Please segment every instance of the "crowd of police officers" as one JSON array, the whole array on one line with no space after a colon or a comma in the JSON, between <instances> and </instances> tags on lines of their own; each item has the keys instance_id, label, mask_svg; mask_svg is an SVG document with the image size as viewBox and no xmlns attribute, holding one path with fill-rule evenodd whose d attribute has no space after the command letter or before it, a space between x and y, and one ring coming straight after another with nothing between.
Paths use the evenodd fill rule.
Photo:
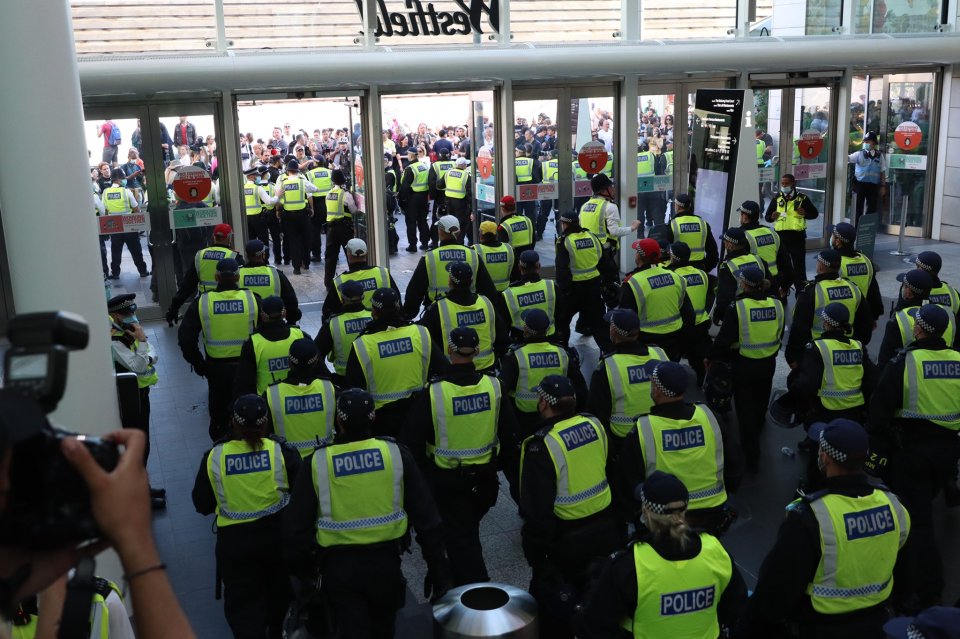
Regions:
<instances>
[{"instance_id":1,"label":"crowd of police officers","mask_svg":"<svg viewBox=\"0 0 960 639\"><path fill-rule=\"evenodd\" d=\"M678 194L662 241L650 237L633 241L636 268L621 279L618 242L641 224L622 225L609 175L592 176L593 195L576 211L559 212L555 279L543 278L534 246L542 230L509 195L501 201L498 222L485 221L473 246L463 245L470 222L451 206L436 224L403 295L386 267L369 264L366 243L334 228L353 209L337 170L319 187L290 164L274 192L248 181L258 202L280 201L283 229L300 227L325 206L328 242L347 255L347 270L335 274L336 260L327 261L329 288L318 336L303 334L297 297L284 274L269 263L267 211L248 215L252 238L239 254L229 225L215 227L212 245L198 250L169 311L185 361L208 383L211 449L201 463L192 497L199 513L216 515L217 561L227 620L236 637L279 637L287 609L316 636L388 637L406 593L399 558L411 545L411 523L428 568L422 593L434 601L452 586L488 580L479 523L498 499L501 472L523 520L521 538L544 637L701 637L728 636L878 637L890 611L914 613L939 601L944 574L934 535L932 501L942 491L956 500L960 420L960 354L956 347L959 292L939 278L940 256L924 251L902 281L876 364L865 350L883 310L872 261L854 249L855 227L838 223L829 248L818 253L812 281L789 239L819 213L786 175L764 218L756 201L739 206L740 224L721 231L722 252L690 196ZM809 465L750 598L737 567L718 540L737 516L726 502L745 474L759 473L773 378L785 332L788 393L775 401L770 415L808 432L800 448ZM585 378L570 332L591 336L602 354L596 368ZM309 268L310 245L289 248L295 267ZM430 184L412 162L401 181ZM702 386L708 402L691 402L690 393ZM407 229L413 246L421 214Z\"/></svg>"}]
</instances>

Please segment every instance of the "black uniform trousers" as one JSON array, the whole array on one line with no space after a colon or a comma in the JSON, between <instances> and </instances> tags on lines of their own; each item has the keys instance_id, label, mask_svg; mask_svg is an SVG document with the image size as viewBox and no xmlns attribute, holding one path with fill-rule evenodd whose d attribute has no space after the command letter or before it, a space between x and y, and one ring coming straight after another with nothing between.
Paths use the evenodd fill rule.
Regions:
<instances>
[{"instance_id":1,"label":"black uniform trousers","mask_svg":"<svg viewBox=\"0 0 960 639\"><path fill-rule=\"evenodd\" d=\"M308 208L297 211L290 211L284 210L281 214L281 224L284 236L284 240L287 244L287 256L292 262L294 269L309 268L309 258L311 230L311 223Z\"/></svg>"},{"instance_id":2,"label":"black uniform trousers","mask_svg":"<svg viewBox=\"0 0 960 639\"><path fill-rule=\"evenodd\" d=\"M698 388L703 386L705 374L704 360L707 356L712 342L709 332L711 321L707 320L694 326L690 332L688 338L684 343L683 353L686 357L690 366L696 373Z\"/></svg>"},{"instance_id":3,"label":"black uniform trousers","mask_svg":"<svg viewBox=\"0 0 960 639\"><path fill-rule=\"evenodd\" d=\"M858 181L854 178L852 187L855 197L855 201L854 210L855 214L854 225L857 225L862 215L866 213L879 213L881 200L880 189L881 185L872 183Z\"/></svg>"},{"instance_id":4,"label":"black uniform trousers","mask_svg":"<svg viewBox=\"0 0 960 639\"><path fill-rule=\"evenodd\" d=\"M274 258L274 264L278 265L284 262L289 262L290 257L283 240L281 224L274 209L268 209L262 214L266 216L266 224L270 237L270 241Z\"/></svg>"},{"instance_id":5,"label":"black uniform trousers","mask_svg":"<svg viewBox=\"0 0 960 639\"><path fill-rule=\"evenodd\" d=\"M257 521L219 528L217 535L216 556L218 569L223 585L224 613L235 639L280 639L282 635L282 624L293 595L282 555L280 513Z\"/></svg>"},{"instance_id":6,"label":"black uniform trousers","mask_svg":"<svg viewBox=\"0 0 960 639\"><path fill-rule=\"evenodd\" d=\"M110 273L107 260L106 241L109 237L109 235L100 234L98 237L101 257L102 269L104 278L108 277Z\"/></svg>"},{"instance_id":7,"label":"black uniform trousers","mask_svg":"<svg viewBox=\"0 0 960 639\"><path fill-rule=\"evenodd\" d=\"M564 298L564 307L566 314L562 321L563 327L568 327L574 315L578 313L577 330L581 332L589 331L602 352L609 351L612 347L609 337L609 328L603 320L603 316L606 308L601 294L601 280L599 276L588 280L571 282L569 290L561 291Z\"/></svg>"},{"instance_id":8,"label":"black uniform trousers","mask_svg":"<svg viewBox=\"0 0 960 639\"><path fill-rule=\"evenodd\" d=\"M660 334L648 333L641 330L639 340L645 344L658 346L664 350L670 360L674 362L679 362L683 355L688 344L686 339L687 335L683 328L681 328L673 332Z\"/></svg>"},{"instance_id":9,"label":"black uniform trousers","mask_svg":"<svg viewBox=\"0 0 960 639\"><path fill-rule=\"evenodd\" d=\"M139 430L143 432L146 440L143 458L144 465L146 466L150 450L150 436L149 432L150 404L149 396L151 387L139 388L139 412L134 415L122 415L121 424L123 428L130 428Z\"/></svg>"},{"instance_id":10,"label":"black uniform trousers","mask_svg":"<svg viewBox=\"0 0 960 639\"><path fill-rule=\"evenodd\" d=\"M796 292L801 291L807 279L805 257L806 249L805 245L806 235L805 231L786 231L778 231L781 240L781 244L789 257L792 264L794 278L792 283ZM785 285L790 283L784 282Z\"/></svg>"},{"instance_id":11,"label":"black uniform trousers","mask_svg":"<svg viewBox=\"0 0 960 639\"><path fill-rule=\"evenodd\" d=\"M751 359L738 355L733 358L732 366L734 383L734 403L744 455L748 468L755 468L760 455L760 434L765 422L776 366L776 355L759 359Z\"/></svg>"},{"instance_id":12,"label":"black uniform trousers","mask_svg":"<svg viewBox=\"0 0 960 639\"><path fill-rule=\"evenodd\" d=\"M409 246L417 246L417 233L419 232L420 246L427 246L430 240L430 228L427 222L427 217L429 205L429 195L427 191L421 192L410 191L403 208L406 226L407 239Z\"/></svg>"},{"instance_id":13,"label":"black uniform trousers","mask_svg":"<svg viewBox=\"0 0 960 639\"><path fill-rule=\"evenodd\" d=\"M348 546L324 551L321 561L322 584L321 591L333 616L338 638L348 639L386 639L394 636L396 612L404 605L406 594L406 582L401 571L401 561L396 544L379 544L372 547Z\"/></svg>"},{"instance_id":14,"label":"black uniform trousers","mask_svg":"<svg viewBox=\"0 0 960 639\"><path fill-rule=\"evenodd\" d=\"M310 252L314 262L319 262L323 253L322 246L323 225L327 223L326 216L326 201L325 197L313 197L313 204L314 215L311 219Z\"/></svg>"},{"instance_id":15,"label":"black uniform trousers","mask_svg":"<svg viewBox=\"0 0 960 639\"><path fill-rule=\"evenodd\" d=\"M267 217L273 213L271 211L246 216L248 233L248 239L259 239L265 246L269 246L269 235Z\"/></svg>"},{"instance_id":16,"label":"black uniform trousers","mask_svg":"<svg viewBox=\"0 0 960 639\"><path fill-rule=\"evenodd\" d=\"M347 243L354 235L353 217L345 217L328 223L327 228L327 241L324 256L324 283L328 290L332 288L340 253Z\"/></svg>"},{"instance_id":17,"label":"black uniform trousers","mask_svg":"<svg viewBox=\"0 0 960 639\"><path fill-rule=\"evenodd\" d=\"M662 192L645 192L638 195L639 206L638 215L638 219L644 221L644 225L649 228L660 224L664 224L667 209L666 200L666 195Z\"/></svg>"},{"instance_id":18,"label":"black uniform trousers","mask_svg":"<svg viewBox=\"0 0 960 639\"><path fill-rule=\"evenodd\" d=\"M215 358L207 357L205 364L205 375L208 385L208 409L210 417L209 434L212 441L219 441L228 431L233 395L234 380L238 366L238 358Z\"/></svg>"},{"instance_id":19,"label":"black uniform trousers","mask_svg":"<svg viewBox=\"0 0 960 639\"><path fill-rule=\"evenodd\" d=\"M465 197L460 199L452 198L446 198L446 204L448 213L457 217L460 224L461 232L461 238L466 238L468 244L473 244L473 223L470 219L470 200Z\"/></svg>"},{"instance_id":20,"label":"black uniform trousers","mask_svg":"<svg viewBox=\"0 0 960 639\"><path fill-rule=\"evenodd\" d=\"M443 523L443 536L450 564L454 586L490 581L484 561L479 529L482 518L496 503L499 485L495 462L481 466L463 466L458 469L434 469L431 474L433 492Z\"/></svg>"},{"instance_id":21,"label":"black uniform trousers","mask_svg":"<svg viewBox=\"0 0 960 639\"><path fill-rule=\"evenodd\" d=\"M385 216L388 226L389 251L391 255L398 253L399 236L395 228L396 221L395 216L398 205L396 195L392 190L388 190L385 195Z\"/></svg>"},{"instance_id":22,"label":"black uniform trousers","mask_svg":"<svg viewBox=\"0 0 960 639\"><path fill-rule=\"evenodd\" d=\"M137 268L141 276L148 274L149 271L144 260L139 234L136 232L125 232L111 235L111 269L113 275L119 275L123 246L127 247Z\"/></svg>"},{"instance_id":23,"label":"black uniform trousers","mask_svg":"<svg viewBox=\"0 0 960 639\"><path fill-rule=\"evenodd\" d=\"M559 212L559 205L557 200L540 200L540 210L536 220L535 235L537 240L541 239L545 231L547 223L552 212L555 208ZM559 232L557 234L559 237Z\"/></svg>"}]
</instances>

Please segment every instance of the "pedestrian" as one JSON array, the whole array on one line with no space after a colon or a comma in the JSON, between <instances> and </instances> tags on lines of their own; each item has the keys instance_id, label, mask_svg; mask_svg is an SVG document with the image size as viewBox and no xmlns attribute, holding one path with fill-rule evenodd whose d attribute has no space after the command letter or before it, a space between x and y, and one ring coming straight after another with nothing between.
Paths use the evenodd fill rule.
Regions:
<instances>
[{"instance_id":1,"label":"pedestrian","mask_svg":"<svg viewBox=\"0 0 960 639\"><path fill-rule=\"evenodd\" d=\"M716 239L708 222L695 213L693 200L689 195L682 193L675 196L674 203L674 210L665 239L670 243L682 243L688 246L690 251L690 265L706 273L712 272L719 262L719 257Z\"/></svg>"},{"instance_id":2,"label":"pedestrian","mask_svg":"<svg viewBox=\"0 0 960 639\"><path fill-rule=\"evenodd\" d=\"M286 174L278 178L276 184L276 195L279 207L278 213L285 242L289 244L289 257L292 261L294 275L301 275L301 268L310 269L310 240L311 236L310 219L313 215L312 204L308 196L318 191L317 187L306 179L300 172L299 164L294 158L286 163Z\"/></svg>"},{"instance_id":3,"label":"pedestrian","mask_svg":"<svg viewBox=\"0 0 960 639\"><path fill-rule=\"evenodd\" d=\"M747 200L742 203L738 210L740 217L740 222L750 253L761 259L770 275L773 293L779 297L784 302L793 283L792 261L781 241L780 236L775 230L760 224L760 206L756 201Z\"/></svg>"},{"instance_id":4,"label":"pedestrian","mask_svg":"<svg viewBox=\"0 0 960 639\"><path fill-rule=\"evenodd\" d=\"M198 294L204 293L217 287L216 271L218 263L225 259L231 259L243 264L243 257L233 250L233 235L232 228L227 224L218 224L213 229L211 246L199 249L192 257L190 268L186 271L182 282L172 299L166 314L166 319L171 325L177 322L179 310L184 303Z\"/></svg>"},{"instance_id":5,"label":"pedestrian","mask_svg":"<svg viewBox=\"0 0 960 639\"><path fill-rule=\"evenodd\" d=\"M849 223L841 222L836 225L831 235L831 247L838 251L841 256L840 276L856 284L871 312L871 316L875 322L883 313L883 302L876 278L876 268L871 259L854 248L856 241L856 228ZM957 309L960 310L960 302Z\"/></svg>"},{"instance_id":6,"label":"pedestrian","mask_svg":"<svg viewBox=\"0 0 960 639\"><path fill-rule=\"evenodd\" d=\"M522 337L524 327L523 312L537 307L546 313L550 321L547 336L556 336L556 342L566 344L569 336L569 323L565 326L561 320L566 317L555 281L541 277L541 267L539 254L532 250L527 250L519 255L519 274L502 294L503 299L509 318L511 341L518 342Z\"/></svg>"},{"instance_id":7,"label":"pedestrian","mask_svg":"<svg viewBox=\"0 0 960 639\"><path fill-rule=\"evenodd\" d=\"M791 260L793 276L793 286L799 295L806 283L805 247L807 221L815 219L819 216L819 211L808 196L796 192L796 180L792 174L785 174L781 177L779 194L771 200L765 213L765 220L769 223L774 223L774 229L778 234L785 249Z\"/></svg>"},{"instance_id":8,"label":"pedestrian","mask_svg":"<svg viewBox=\"0 0 960 639\"><path fill-rule=\"evenodd\" d=\"M333 287L337 294L330 294L325 298L322 310L322 316L325 321L341 311L343 302L341 291L342 286L348 281L356 281L362 288L363 307L370 311L373 292L380 288L391 288L400 292L388 268L381 266L373 266L368 264L368 249L365 241L358 238L351 238L344 247L347 259L348 270L336 275L333 279Z\"/></svg>"},{"instance_id":9,"label":"pedestrian","mask_svg":"<svg viewBox=\"0 0 960 639\"><path fill-rule=\"evenodd\" d=\"M408 245L406 250L414 254L417 249L417 234L419 230L420 250L428 251L429 233L429 227L427 223L427 216L429 204L429 166L419 161L417 149L412 148L406 152L409 163L402 173L398 197L399 203L404 212Z\"/></svg>"},{"instance_id":10,"label":"pedestrian","mask_svg":"<svg viewBox=\"0 0 960 639\"><path fill-rule=\"evenodd\" d=\"M333 379L340 386L344 385L347 364L354 342L372 320L372 313L364 305L365 291L362 284L355 280L348 280L339 286L337 298L341 302L338 311L325 320L315 339L318 350L334 367Z\"/></svg>"},{"instance_id":11,"label":"pedestrian","mask_svg":"<svg viewBox=\"0 0 960 639\"><path fill-rule=\"evenodd\" d=\"M854 164L854 174L851 189L855 196L853 225L858 225L861 217L864 213L879 213L882 196L886 193L886 183L887 161L885 155L877 149L878 140L876 132L870 131L864 135L862 142L862 149L848 155L848 163Z\"/></svg>"},{"instance_id":12,"label":"pedestrian","mask_svg":"<svg viewBox=\"0 0 960 639\"><path fill-rule=\"evenodd\" d=\"M249 394L263 395L268 386L286 378L289 371L289 361L288 356L292 343L305 337L302 330L286 321L286 313L282 299L275 296L269 296L260 300L260 320L256 329L244 343L240 353L234 385L234 396Z\"/></svg>"},{"instance_id":13,"label":"pedestrian","mask_svg":"<svg viewBox=\"0 0 960 639\"><path fill-rule=\"evenodd\" d=\"M686 297L694 314L694 322L687 334L682 352L697 375L697 385L702 388L705 377L704 358L705 360L712 341L710 333L710 311L714 305L715 297L715 290L710 284L710 277L703 271L689 263L690 249L688 245L677 242L669 246L669 262L665 264L665 268L681 276L684 280L684 288Z\"/></svg>"},{"instance_id":14,"label":"pedestrian","mask_svg":"<svg viewBox=\"0 0 960 639\"><path fill-rule=\"evenodd\" d=\"M128 215L139 212L140 208L139 204L131 189L126 188L126 177L121 169L112 169L111 174L111 186L103 190L101 197L107 215ZM111 280L119 280L122 252L124 246L126 246L139 272L141 278L150 276L149 270L143 258L142 248L139 233L134 230L111 234Z\"/></svg>"},{"instance_id":15,"label":"pedestrian","mask_svg":"<svg viewBox=\"0 0 960 639\"><path fill-rule=\"evenodd\" d=\"M345 190L346 178L340 170L333 170L331 178L333 185L326 195L325 202L327 238L326 247L324 255L324 284L329 294L335 292L334 279L341 249L345 249L354 234L354 215L360 212L352 193Z\"/></svg>"},{"instance_id":16,"label":"pedestrian","mask_svg":"<svg viewBox=\"0 0 960 639\"><path fill-rule=\"evenodd\" d=\"M604 305L601 289L602 278L617 277L610 269L611 264L603 259L603 245L596 235L581 227L578 212L571 211L561 215L562 235L557 238L555 267L557 287L565 314L558 326L569 327L574 314L579 314L576 329L580 334L592 336L601 351L608 350L610 345L606 327L603 321Z\"/></svg>"},{"instance_id":17,"label":"pedestrian","mask_svg":"<svg viewBox=\"0 0 960 639\"><path fill-rule=\"evenodd\" d=\"M500 241L497 237L497 223L488 220L480 223L480 243L471 246L479 256L491 278L497 291L501 293L510 285L512 272L514 272L516 256L512 247Z\"/></svg>"},{"instance_id":18,"label":"pedestrian","mask_svg":"<svg viewBox=\"0 0 960 639\"><path fill-rule=\"evenodd\" d=\"M713 313L713 320L716 325L720 325L728 307L733 301L739 291L740 281L740 274L743 268L751 265L761 271L768 283L772 282L772 276L762 258L750 252L750 246L747 241L745 231L737 227L730 227L723 234L725 257L718 270L716 300Z\"/></svg>"},{"instance_id":19,"label":"pedestrian","mask_svg":"<svg viewBox=\"0 0 960 639\"><path fill-rule=\"evenodd\" d=\"M240 270L241 278L238 286L251 290L262 299L272 296L278 296L283 302L287 323L296 324L302 316L296 292L293 288L285 274L274 266L268 264L269 254L267 246L258 239L252 239L245 245L245 255L246 259Z\"/></svg>"}]
</instances>

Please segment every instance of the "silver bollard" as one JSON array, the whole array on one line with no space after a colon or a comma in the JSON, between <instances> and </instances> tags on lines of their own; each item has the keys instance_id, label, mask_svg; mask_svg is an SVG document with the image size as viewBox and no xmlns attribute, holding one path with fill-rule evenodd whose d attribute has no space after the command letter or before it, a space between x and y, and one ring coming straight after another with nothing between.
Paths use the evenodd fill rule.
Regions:
<instances>
[{"instance_id":1,"label":"silver bollard","mask_svg":"<svg viewBox=\"0 0 960 639\"><path fill-rule=\"evenodd\" d=\"M539 636L538 611L537 603L529 593L516 587L498 583L477 583L458 587L445 594L433 607L434 625L434 636L438 639L535 639Z\"/></svg>"},{"instance_id":2,"label":"silver bollard","mask_svg":"<svg viewBox=\"0 0 960 639\"><path fill-rule=\"evenodd\" d=\"M898 245L898 249L894 251L891 251L891 255L900 256L907 256L912 254L909 252L904 252L903 242L904 242L906 223L906 219L909 202L909 196L904 195L899 227Z\"/></svg>"}]
</instances>

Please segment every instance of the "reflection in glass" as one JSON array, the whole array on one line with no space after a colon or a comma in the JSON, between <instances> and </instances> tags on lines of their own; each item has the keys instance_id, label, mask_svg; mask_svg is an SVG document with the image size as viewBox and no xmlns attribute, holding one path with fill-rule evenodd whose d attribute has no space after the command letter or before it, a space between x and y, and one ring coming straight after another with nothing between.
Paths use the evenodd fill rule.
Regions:
<instances>
[{"instance_id":1,"label":"reflection in glass","mask_svg":"<svg viewBox=\"0 0 960 639\"><path fill-rule=\"evenodd\" d=\"M560 157L558 149L557 112L557 99L541 100L514 101L514 169L516 184L514 196L517 201L517 214L526 215L535 225L535 249L539 254L542 267L552 267L555 260L554 244L559 223L556 198L561 163L573 161L569 158Z\"/></svg>"},{"instance_id":2,"label":"reflection in glass","mask_svg":"<svg viewBox=\"0 0 960 639\"><path fill-rule=\"evenodd\" d=\"M826 87L807 87L794 89L794 120L792 129L791 170L796 180L797 192L806 195L822 214L816 219L807 221L807 239L823 238L826 205L829 200L829 192L828 167L832 137L830 129L831 116L830 112L831 96L831 89Z\"/></svg>"},{"instance_id":3,"label":"reflection in glass","mask_svg":"<svg viewBox=\"0 0 960 639\"><path fill-rule=\"evenodd\" d=\"M674 165L675 94L666 95L639 95L638 100L638 121L636 155L638 204L638 219L644 222L647 232L653 225L665 223L668 202L672 202ZM638 229L638 237L643 237L644 231Z\"/></svg>"},{"instance_id":4,"label":"reflection in glass","mask_svg":"<svg viewBox=\"0 0 960 639\"><path fill-rule=\"evenodd\" d=\"M907 33L932 32L940 22L941 0L853 0L854 32L859 34L870 33Z\"/></svg>"},{"instance_id":5,"label":"reflection in glass","mask_svg":"<svg viewBox=\"0 0 960 639\"><path fill-rule=\"evenodd\" d=\"M888 75L888 98L886 104L886 126L884 130L887 153L889 193L890 200L889 213L883 223L900 224L906 202L906 225L914 227L923 227L926 207L927 159L930 140L931 105L935 76L931 73Z\"/></svg>"}]
</instances>

